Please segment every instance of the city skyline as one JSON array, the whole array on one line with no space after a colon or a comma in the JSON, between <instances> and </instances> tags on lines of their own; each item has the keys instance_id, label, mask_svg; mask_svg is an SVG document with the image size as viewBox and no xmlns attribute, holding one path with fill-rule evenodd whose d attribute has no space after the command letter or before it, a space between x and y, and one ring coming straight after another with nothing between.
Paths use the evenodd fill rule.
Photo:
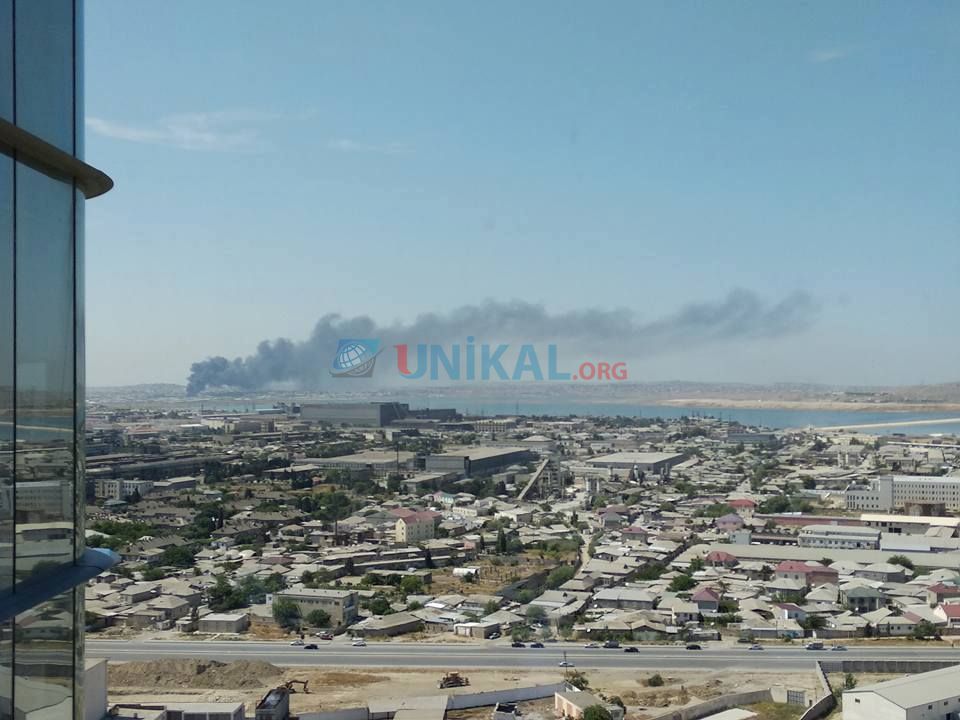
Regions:
<instances>
[{"instance_id":1,"label":"city skyline","mask_svg":"<svg viewBox=\"0 0 960 720\"><path fill-rule=\"evenodd\" d=\"M144 6L102 1L87 7L87 155L113 170L118 189L88 212L88 365L91 385L187 381L191 364L212 356L250 357L263 339L306 340L322 316L369 317L379 326L409 325L422 315L495 301L530 303L552 316L626 308L640 327L743 291L767 308L801 292L815 310L802 329L770 338L726 341L637 357L631 379L914 385L955 380L960 341L946 332L957 303L960 91L951 76L960 56L956 7L940 3L875 7L870 15L824 3L794 7L708 7L613 4L587 11L572 5L397 8L362 4L341 7L292 2L283 15L252 3Z\"/></svg>"}]
</instances>

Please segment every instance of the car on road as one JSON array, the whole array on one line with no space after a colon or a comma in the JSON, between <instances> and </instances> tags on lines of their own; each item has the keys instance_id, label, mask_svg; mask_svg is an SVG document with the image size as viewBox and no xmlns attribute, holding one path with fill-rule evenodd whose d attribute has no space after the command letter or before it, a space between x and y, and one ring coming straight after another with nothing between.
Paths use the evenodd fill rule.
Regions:
<instances>
[{"instance_id":1,"label":"car on road","mask_svg":"<svg viewBox=\"0 0 960 720\"><path fill-rule=\"evenodd\" d=\"M368 644L362 639L356 639L350 644L354 647L364 647Z\"/></svg>"},{"instance_id":2,"label":"car on road","mask_svg":"<svg viewBox=\"0 0 960 720\"><path fill-rule=\"evenodd\" d=\"M620 645L618 641L612 640L604 642L603 647L605 649L619 649Z\"/></svg>"},{"instance_id":3,"label":"car on road","mask_svg":"<svg viewBox=\"0 0 960 720\"><path fill-rule=\"evenodd\" d=\"M843 645L834 645L829 649L832 651L846 651L847 647Z\"/></svg>"},{"instance_id":4,"label":"car on road","mask_svg":"<svg viewBox=\"0 0 960 720\"><path fill-rule=\"evenodd\" d=\"M629 646L624 648L624 652L627 653L639 653L639 649L635 646Z\"/></svg>"},{"instance_id":5,"label":"car on road","mask_svg":"<svg viewBox=\"0 0 960 720\"><path fill-rule=\"evenodd\" d=\"M811 642L805 645L805 650L823 650L825 645L821 642L817 641L818 642Z\"/></svg>"},{"instance_id":6,"label":"car on road","mask_svg":"<svg viewBox=\"0 0 960 720\"><path fill-rule=\"evenodd\" d=\"M532 642L534 643L530 643L529 647L531 648L535 648L540 649L544 648L544 644L541 642Z\"/></svg>"},{"instance_id":7,"label":"car on road","mask_svg":"<svg viewBox=\"0 0 960 720\"><path fill-rule=\"evenodd\" d=\"M764 649L763 645L757 644L755 642L755 644L750 645L749 650L754 651L760 651L764 650Z\"/></svg>"},{"instance_id":8,"label":"car on road","mask_svg":"<svg viewBox=\"0 0 960 720\"><path fill-rule=\"evenodd\" d=\"M576 666L571 662L563 660L558 663L558 666L566 668L572 667Z\"/></svg>"},{"instance_id":9,"label":"car on road","mask_svg":"<svg viewBox=\"0 0 960 720\"><path fill-rule=\"evenodd\" d=\"M305 650L315 650L319 649L317 644L311 643L303 646L304 651Z\"/></svg>"},{"instance_id":10,"label":"car on road","mask_svg":"<svg viewBox=\"0 0 960 720\"><path fill-rule=\"evenodd\" d=\"M511 647L516 648L524 648L526 647L525 643L518 641L514 641L511 643Z\"/></svg>"},{"instance_id":11,"label":"car on road","mask_svg":"<svg viewBox=\"0 0 960 720\"><path fill-rule=\"evenodd\" d=\"M293 641L289 644L292 646L302 646L304 645L304 641L300 639L298 639Z\"/></svg>"},{"instance_id":12,"label":"car on road","mask_svg":"<svg viewBox=\"0 0 960 720\"><path fill-rule=\"evenodd\" d=\"M600 646L599 644L595 642L591 642L591 643L586 644L585 643L584 648L590 649L599 648Z\"/></svg>"},{"instance_id":13,"label":"car on road","mask_svg":"<svg viewBox=\"0 0 960 720\"><path fill-rule=\"evenodd\" d=\"M702 650L702 646L699 644L694 643L690 643L686 645L686 650Z\"/></svg>"}]
</instances>

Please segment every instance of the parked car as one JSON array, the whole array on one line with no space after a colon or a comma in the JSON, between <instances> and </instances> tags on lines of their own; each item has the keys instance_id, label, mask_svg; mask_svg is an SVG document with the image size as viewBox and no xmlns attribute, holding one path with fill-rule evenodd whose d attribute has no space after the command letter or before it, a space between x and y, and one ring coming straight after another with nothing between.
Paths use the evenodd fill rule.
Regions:
<instances>
[{"instance_id":1,"label":"parked car","mask_svg":"<svg viewBox=\"0 0 960 720\"><path fill-rule=\"evenodd\" d=\"M511 643L511 647L516 648L524 648L526 647L525 643L518 641L514 641Z\"/></svg>"},{"instance_id":2,"label":"parked car","mask_svg":"<svg viewBox=\"0 0 960 720\"><path fill-rule=\"evenodd\" d=\"M702 646L699 644L693 643L691 643L686 645L686 650L702 650Z\"/></svg>"},{"instance_id":3,"label":"parked car","mask_svg":"<svg viewBox=\"0 0 960 720\"><path fill-rule=\"evenodd\" d=\"M534 643L530 643L529 647L531 648L535 648L540 649L544 648L544 644L541 642L532 642Z\"/></svg>"},{"instance_id":4,"label":"parked car","mask_svg":"<svg viewBox=\"0 0 960 720\"><path fill-rule=\"evenodd\" d=\"M303 646L304 651L305 650L315 650L319 649L317 644L311 643Z\"/></svg>"},{"instance_id":5,"label":"parked car","mask_svg":"<svg viewBox=\"0 0 960 720\"><path fill-rule=\"evenodd\" d=\"M497 632L495 632L488 636L488 639L495 640L495 639L499 639L501 637L501 633Z\"/></svg>"},{"instance_id":6,"label":"parked car","mask_svg":"<svg viewBox=\"0 0 960 720\"><path fill-rule=\"evenodd\" d=\"M760 651L765 650L763 646L759 644L752 644L749 649L749 650L754 651Z\"/></svg>"},{"instance_id":7,"label":"parked car","mask_svg":"<svg viewBox=\"0 0 960 720\"><path fill-rule=\"evenodd\" d=\"M741 637L736 641L740 644L752 644L753 642L752 638L746 637Z\"/></svg>"},{"instance_id":8,"label":"parked car","mask_svg":"<svg viewBox=\"0 0 960 720\"><path fill-rule=\"evenodd\" d=\"M634 646L629 646L624 648L624 652L627 653L639 653L639 648Z\"/></svg>"},{"instance_id":9,"label":"parked car","mask_svg":"<svg viewBox=\"0 0 960 720\"><path fill-rule=\"evenodd\" d=\"M328 632L323 632L316 635L319 639L327 641L333 640L334 638L333 634Z\"/></svg>"}]
</instances>

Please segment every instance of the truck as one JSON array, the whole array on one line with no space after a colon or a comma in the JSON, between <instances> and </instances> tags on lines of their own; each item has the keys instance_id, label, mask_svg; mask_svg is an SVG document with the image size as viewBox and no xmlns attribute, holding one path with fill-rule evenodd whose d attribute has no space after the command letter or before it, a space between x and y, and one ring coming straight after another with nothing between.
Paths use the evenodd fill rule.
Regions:
<instances>
[{"instance_id":1,"label":"truck","mask_svg":"<svg viewBox=\"0 0 960 720\"><path fill-rule=\"evenodd\" d=\"M806 644L805 649L810 650L823 650L824 646L823 642L819 641L813 641Z\"/></svg>"}]
</instances>

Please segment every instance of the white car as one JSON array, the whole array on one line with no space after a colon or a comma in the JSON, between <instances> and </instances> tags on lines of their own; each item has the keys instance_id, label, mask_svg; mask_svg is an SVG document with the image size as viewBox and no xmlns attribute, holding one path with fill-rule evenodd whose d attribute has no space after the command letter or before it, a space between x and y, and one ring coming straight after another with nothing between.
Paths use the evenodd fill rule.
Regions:
<instances>
[{"instance_id":1,"label":"white car","mask_svg":"<svg viewBox=\"0 0 960 720\"><path fill-rule=\"evenodd\" d=\"M597 642L592 642L585 645L584 644L584 648L592 649L599 648L600 646Z\"/></svg>"},{"instance_id":2,"label":"white car","mask_svg":"<svg viewBox=\"0 0 960 720\"><path fill-rule=\"evenodd\" d=\"M293 641L289 644L292 646L302 646L304 645L304 641L300 639L298 639Z\"/></svg>"},{"instance_id":3,"label":"white car","mask_svg":"<svg viewBox=\"0 0 960 720\"><path fill-rule=\"evenodd\" d=\"M558 664L559 667L568 668L575 667L574 663L566 661L560 661Z\"/></svg>"},{"instance_id":4,"label":"white car","mask_svg":"<svg viewBox=\"0 0 960 720\"><path fill-rule=\"evenodd\" d=\"M364 647L368 644L362 639L356 639L350 644L354 647Z\"/></svg>"}]
</instances>

